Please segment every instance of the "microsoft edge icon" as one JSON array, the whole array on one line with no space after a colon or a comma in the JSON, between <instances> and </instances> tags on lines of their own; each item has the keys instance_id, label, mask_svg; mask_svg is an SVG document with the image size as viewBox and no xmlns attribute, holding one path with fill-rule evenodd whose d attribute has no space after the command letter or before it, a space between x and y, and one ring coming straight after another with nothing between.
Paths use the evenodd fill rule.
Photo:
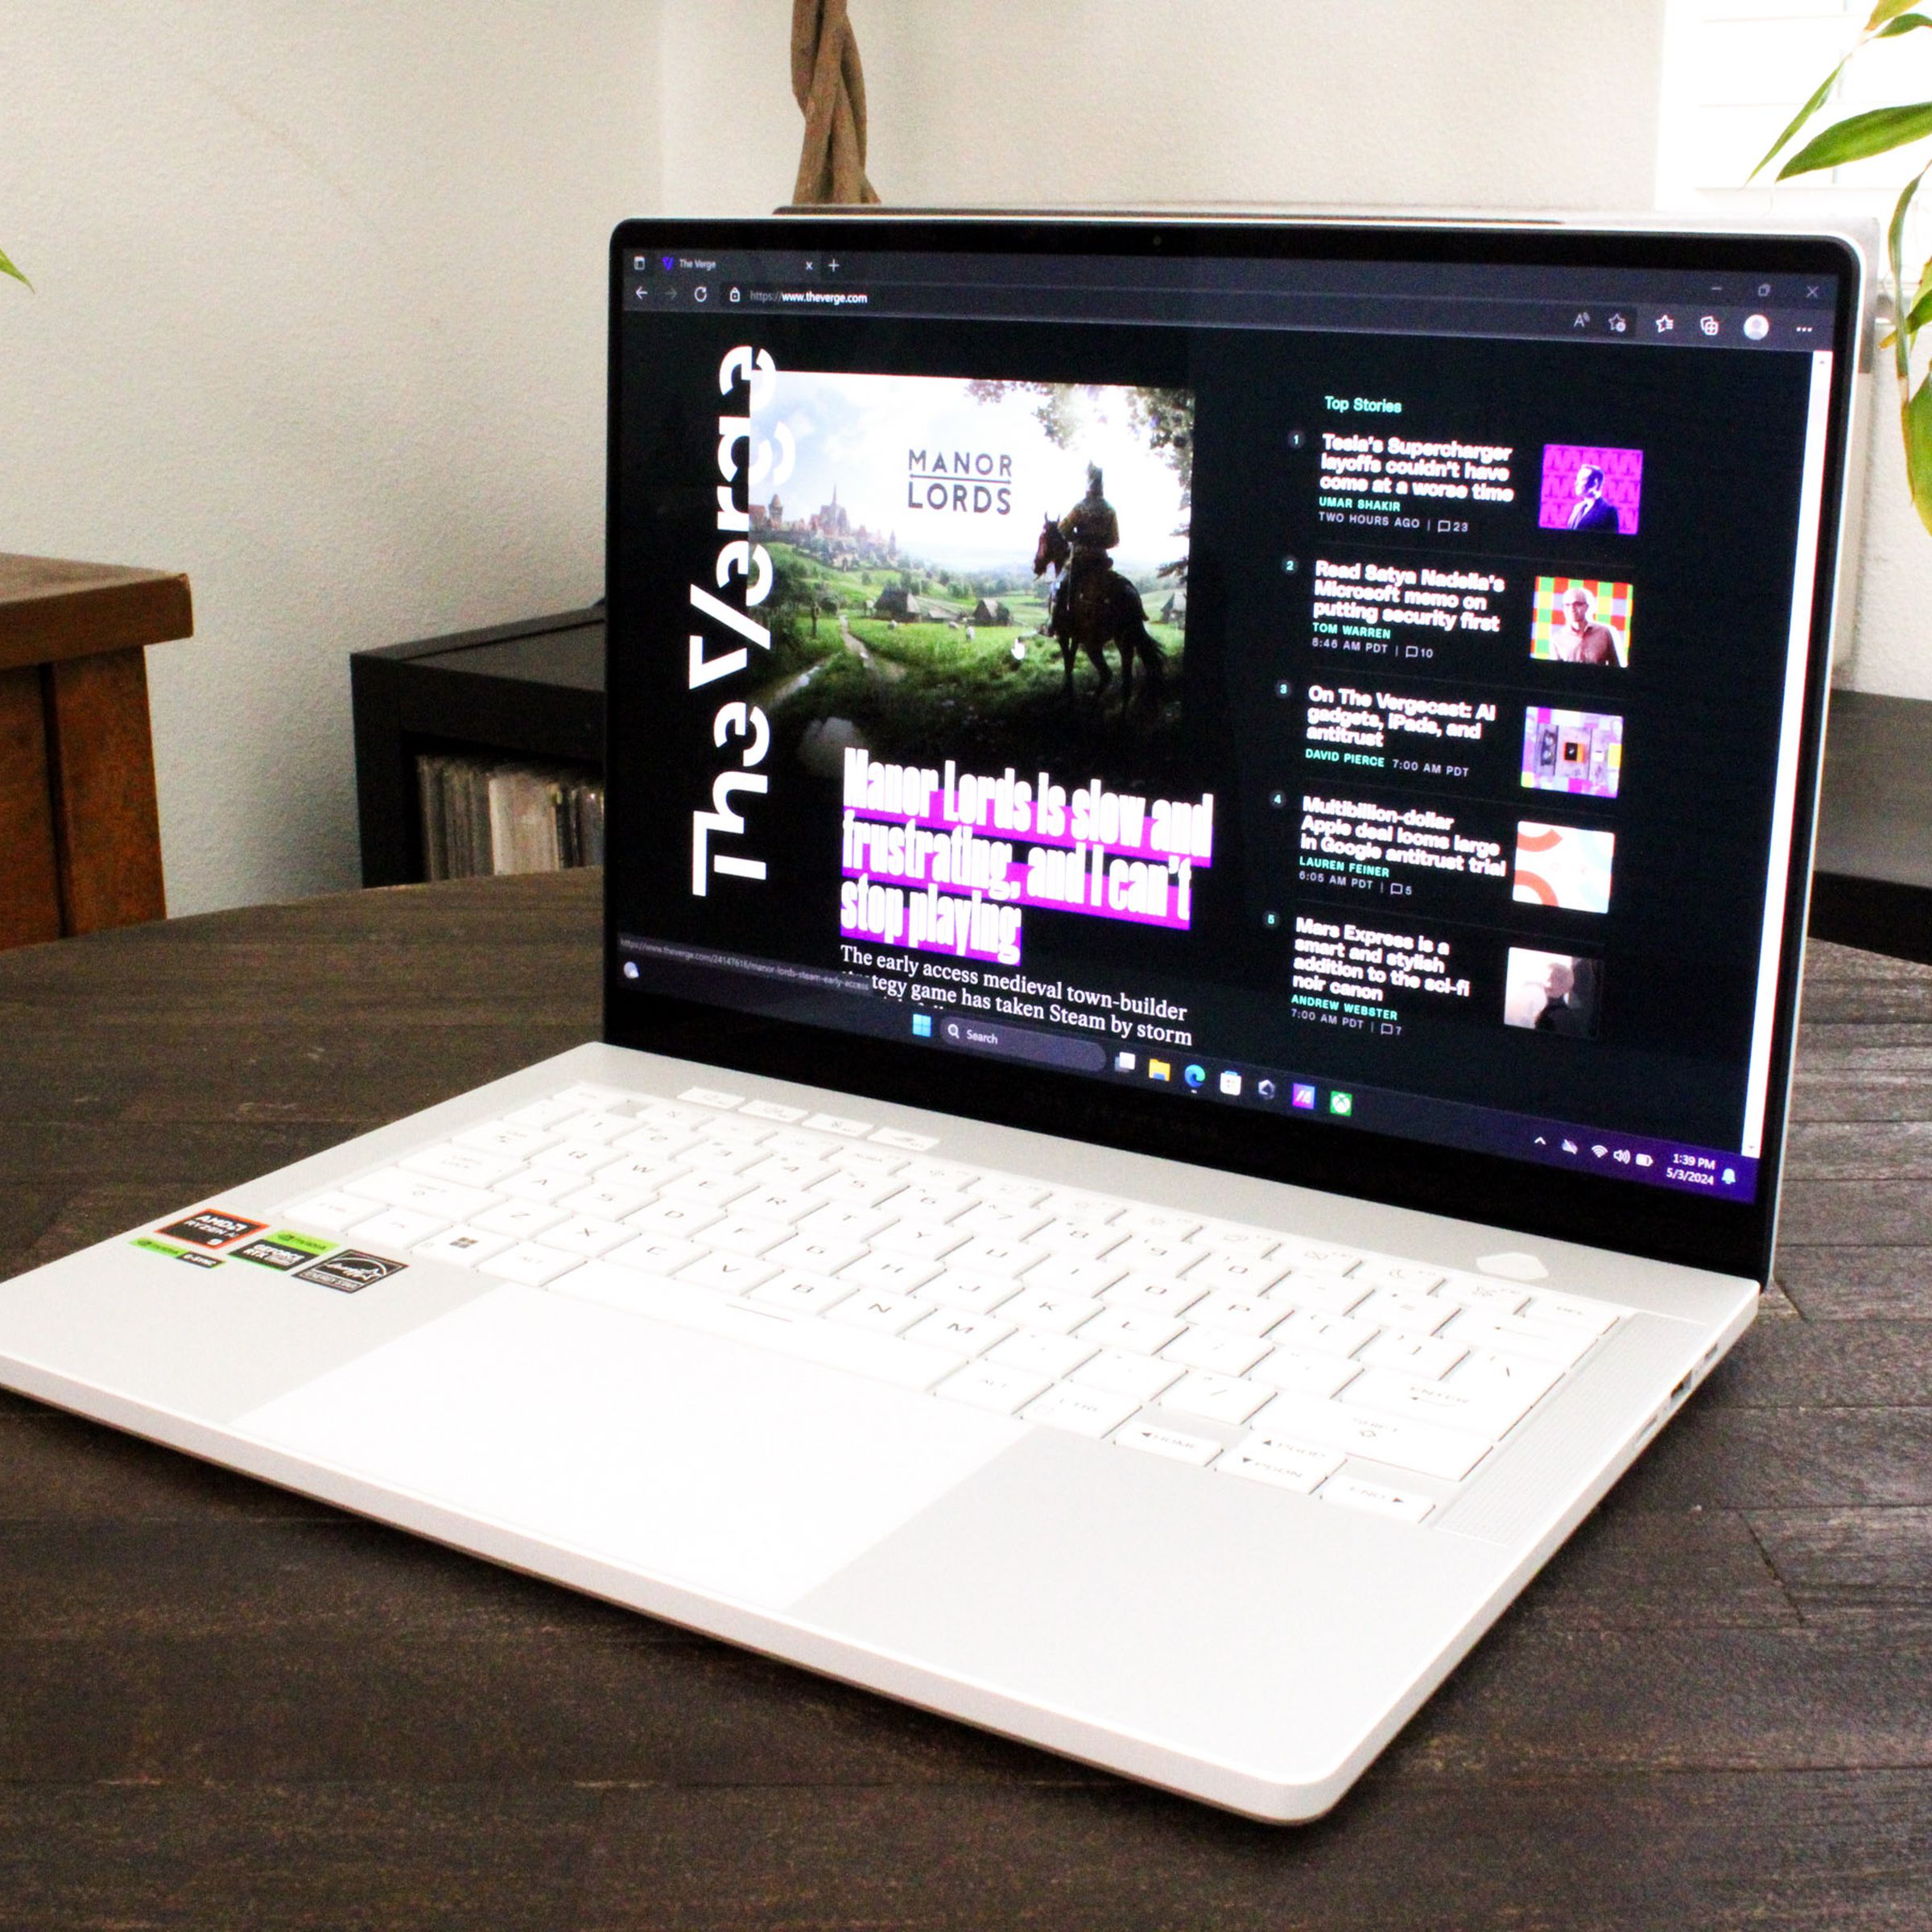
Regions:
<instances>
[{"instance_id":1,"label":"microsoft edge icon","mask_svg":"<svg viewBox=\"0 0 1932 1932\"><path fill-rule=\"evenodd\" d=\"M1184 1079L1187 1085L1191 1088L1198 1088L1204 1084L1206 1078L1204 1068L1198 1064L1190 1064L1184 1070Z\"/></svg>"}]
</instances>

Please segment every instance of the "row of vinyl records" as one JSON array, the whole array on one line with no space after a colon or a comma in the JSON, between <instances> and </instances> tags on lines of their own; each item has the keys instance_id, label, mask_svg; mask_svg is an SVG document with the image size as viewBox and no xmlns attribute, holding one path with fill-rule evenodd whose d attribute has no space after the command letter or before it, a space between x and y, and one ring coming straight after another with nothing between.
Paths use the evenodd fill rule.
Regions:
<instances>
[{"instance_id":1,"label":"row of vinyl records","mask_svg":"<svg viewBox=\"0 0 1932 1932\"><path fill-rule=\"evenodd\" d=\"M543 872L603 864L605 792L601 778L586 770L469 754L423 753L416 760L427 878L431 881L497 874Z\"/></svg>"}]
</instances>

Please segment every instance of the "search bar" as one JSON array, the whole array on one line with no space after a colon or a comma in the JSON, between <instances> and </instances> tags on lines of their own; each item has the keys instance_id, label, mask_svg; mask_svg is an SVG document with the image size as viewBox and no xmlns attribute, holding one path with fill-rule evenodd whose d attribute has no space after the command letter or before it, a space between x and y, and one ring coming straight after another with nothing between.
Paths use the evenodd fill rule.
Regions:
<instances>
[{"instance_id":1,"label":"search bar","mask_svg":"<svg viewBox=\"0 0 1932 1932\"><path fill-rule=\"evenodd\" d=\"M1100 1045L1089 1040L975 1019L954 1018L943 1020L939 1030L946 1043L958 1049L1026 1062L1089 1072L1104 1071L1107 1061Z\"/></svg>"}]
</instances>

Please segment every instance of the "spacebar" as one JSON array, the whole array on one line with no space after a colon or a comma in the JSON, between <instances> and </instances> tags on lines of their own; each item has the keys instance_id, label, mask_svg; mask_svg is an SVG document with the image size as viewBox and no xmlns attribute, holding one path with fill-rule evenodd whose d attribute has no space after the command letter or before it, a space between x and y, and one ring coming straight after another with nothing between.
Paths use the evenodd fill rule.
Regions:
<instances>
[{"instance_id":1,"label":"spacebar","mask_svg":"<svg viewBox=\"0 0 1932 1932\"><path fill-rule=\"evenodd\" d=\"M588 1299L702 1332L739 1340L907 1389L924 1391L960 1365L963 1357L864 1331L834 1327L817 1319L725 1298L712 1291L599 1261L590 1261L554 1281L550 1291Z\"/></svg>"}]
</instances>

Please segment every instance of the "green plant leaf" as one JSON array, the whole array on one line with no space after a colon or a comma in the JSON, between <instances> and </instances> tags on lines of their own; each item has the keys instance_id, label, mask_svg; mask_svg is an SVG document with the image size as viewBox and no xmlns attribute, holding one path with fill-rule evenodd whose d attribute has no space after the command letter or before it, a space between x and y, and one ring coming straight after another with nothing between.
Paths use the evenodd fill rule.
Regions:
<instances>
[{"instance_id":1,"label":"green plant leaf","mask_svg":"<svg viewBox=\"0 0 1932 1932\"><path fill-rule=\"evenodd\" d=\"M1776 138L1747 179L1754 179L1802 128L1823 105L1852 56L1848 52L1837 64Z\"/></svg>"},{"instance_id":2,"label":"green plant leaf","mask_svg":"<svg viewBox=\"0 0 1932 1932\"><path fill-rule=\"evenodd\" d=\"M1894 208L1888 231L1888 254L1895 293L1897 317L1893 337L1897 374L1902 384L1909 380L1912 329L1909 317L1903 273L1903 236L1908 210L1926 171L1922 169L1901 191Z\"/></svg>"},{"instance_id":3,"label":"green plant leaf","mask_svg":"<svg viewBox=\"0 0 1932 1932\"><path fill-rule=\"evenodd\" d=\"M1929 532L1932 532L1932 376L1926 377L1901 408L1901 421L1909 484L1915 507Z\"/></svg>"},{"instance_id":4,"label":"green plant leaf","mask_svg":"<svg viewBox=\"0 0 1932 1932\"><path fill-rule=\"evenodd\" d=\"M1866 24L1865 33L1872 34L1904 12L1907 7L1913 3L1913 0L1878 0Z\"/></svg>"},{"instance_id":5,"label":"green plant leaf","mask_svg":"<svg viewBox=\"0 0 1932 1932\"><path fill-rule=\"evenodd\" d=\"M1913 13L1902 15L1893 20L1880 31L1875 38L1880 39L1893 38L1919 28L1932 27L1932 18L1922 14Z\"/></svg>"},{"instance_id":6,"label":"green plant leaf","mask_svg":"<svg viewBox=\"0 0 1932 1932\"><path fill-rule=\"evenodd\" d=\"M31 285L25 275L3 252L0 250L0 271L13 277L31 288Z\"/></svg>"},{"instance_id":7,"label":"green plant leaf","mask_svg":"<svg viewBox=\"0 0 1932 1932\"><path fill-rule=\"evenodd\" d=\"M1839 122L1815 137L1779 171L1778 180L1845 164L1891 151L1932 134L1932 102L1922 102L1871 110Z\"/></svg>"}]
</instances>

